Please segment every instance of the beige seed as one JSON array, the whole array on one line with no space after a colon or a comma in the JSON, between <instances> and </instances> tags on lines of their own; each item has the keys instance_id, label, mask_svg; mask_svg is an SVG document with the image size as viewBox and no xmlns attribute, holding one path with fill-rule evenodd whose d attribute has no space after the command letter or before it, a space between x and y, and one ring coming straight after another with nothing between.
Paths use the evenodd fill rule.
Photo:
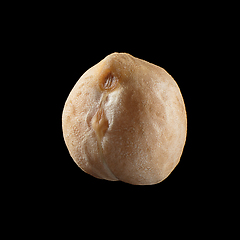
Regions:
<instances>
[{"instance_id":1,"label":"beige seed","mask_svg":"<svg viewBox=\"0 0 240 240\"><path fill-rule=\"evenodd\" d=\"M125 53L113 53L85 72L71 91L66 101L63 112L62 120L64 140L73 159L82 170L98 178L114 181L118 180L137 185L149 185L159 183L169 175L179 162L186 141L187 123L185 105L179 87L170 75L160 67Z\"/></svg>"}]
</instances>

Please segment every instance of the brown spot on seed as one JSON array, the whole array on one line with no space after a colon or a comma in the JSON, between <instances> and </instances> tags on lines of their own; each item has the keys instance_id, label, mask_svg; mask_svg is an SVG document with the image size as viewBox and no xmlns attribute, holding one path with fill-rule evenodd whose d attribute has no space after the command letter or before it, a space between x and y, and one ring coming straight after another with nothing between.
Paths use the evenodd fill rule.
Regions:
<instances>
[{"instance_id":1,"label":"brown spot on seed","mask_svg":"<svg viewBox=\"0 0 240 240\"><path fill-rule=\"evenodd\" d=\"M117 87L118 83L118 78L111 72L109 72L103 79L103 80L100 84L101 91L102 90L104 91L105 90L109 91L115 89Z\"/></svg>"}]
</instances>

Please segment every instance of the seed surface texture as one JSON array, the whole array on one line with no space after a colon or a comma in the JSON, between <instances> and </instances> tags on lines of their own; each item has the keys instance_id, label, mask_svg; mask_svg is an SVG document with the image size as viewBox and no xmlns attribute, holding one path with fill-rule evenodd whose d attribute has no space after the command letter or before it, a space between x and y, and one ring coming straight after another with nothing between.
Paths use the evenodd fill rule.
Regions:
<instances>
[{"instance_id":1,"label":"seed surface texture","mask_svg":"<svg viewBox=\"0 0 240 240\"><path fill-rule=\"evenodd\" d=\"M187 125L187 117L184 102L179 87L172 77L162 68L143 60L134 57L126 53L112 53L85 72L77 82L71 91L65 103L62 119L63 136L71 157L83 171L97 178L113 181L121 181L136 185L151 185L163 181L173 170L179 162L186 141Z\"/></svg>"}]
</instances>

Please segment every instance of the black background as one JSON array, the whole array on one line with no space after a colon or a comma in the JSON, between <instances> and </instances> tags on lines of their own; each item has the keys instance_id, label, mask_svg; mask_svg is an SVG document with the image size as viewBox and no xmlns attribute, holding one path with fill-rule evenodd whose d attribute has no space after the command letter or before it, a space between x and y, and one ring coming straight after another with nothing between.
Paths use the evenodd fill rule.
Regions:
<instances>
[{"instance_id":1,"label":"black background","mask_svg":"<svg viewBox=\"0 0 240 240\"><path fill-rule=\"evenodd\" d=\"M206 180L211 175L212 147L211 137L206 132L206 126L212 126L211 119L206 117L209 110L214 104L206 100L210 92L210 86L213 81L209 75L209 69L213 70L212 57L215 53L215 42L210 36L212 29L194 17L194 12L173 17L167 9L161 8L161 11L149 9L152 18L147 18L143 11L136 13L136 9L129 9L123 12L109 12L93 14L90 9L79 9L75 12L65 10L63 5L61 11L55 6L51 8L46 7L36 15L34 11L20 22L14 21L14 40L11 47L15 50L8 58L20 65L13 70L17 73L16 89L23 89L20 93L25 102L19 105L21 112L20 116L23 121L21 128L22 134L18 134L19 141L25 145L21 149L26 159L13 163L25 168L24 173L20 171L24 183L20 185L27 186L28 203L35 203L46 216L51 215L55 220L64 213L75 214L80 217L86 209L90 222L98 220L107 215L110 220L123 217L131 224L131 218L142 220L144 213L164 219L173 216L177 220L174 224L179 224L181 217L191 219L201 212L205 203L212 204L208 194L214 194L216 179ZM188 124L187 141L180 162L167 179L158 184L150 186L136 186L121 182L113 182L97 179L83 172L74 162L70 156L63 140L61 118L64 104L73 86L85 71L113 52L125 52L155 64L165 69L175 80L180 88L186 105ZM28 140L24 141L19 136L26 136ZM49 206L46 211L43 206ZM172 225L173 219L169 219Z\"/></svg>"},{"instance_id":2,"label":"black background","mask_svg":"<svg viewBox=\"0 0 240 240\"><path fill-rule=\"evenodd\" d=\"M209 4L202 2L155 2L158 4L135 2L131 3L117 2L92 2L74 5L66 2L35 2L17 3L9 2L3 9L1 29L2 71L6 71L1 81L10 85L2 85L2 117L7 123L2 124L2 132L7 129L7 137L3 137L3 152L7 151L1 162L9 164L8 173L2 166L2 198L6 200L2 205L5 210L4 223L11 226L9 233L44 235L61 236L71 240L70 233L79 238L86 232L90 237L95 233L105 237L110 235L110 228L117 235L125 235L129 229L134 236L145 231L148 237L174 233L183 236L193 234L199 236L219 232L226 228L225 224L226 220L224 213L237 211L231 209L232 201L231 191L238 192L229 186L237 181L232 181L228 187L227 181L236 165L237 157L229 157L232 149L226 149L226 144L231 138L222 137L226 132L235 132L236 128L230 131L225 119L231 119L237 115L229 107L226 87L230 86L230 95L236 86L237 77L229 77L229 73L236 67L228 63L233 56L226 57L225 53L236 55L236 48L231 46L236 40L237 17L231 4ZM81 171L71 158L63 140L61 118L64 104L71 89L85 71L112 52L125 52L160 66L169 72L180 87L186 106L188 122L187 140L180 162L167 179L158 184L150 186L136 186L120 182L113 182L97 179ZM227 197L231 200L227 205L224 201ZM224 150L229 153L224 156Z\"/></svg>"}]
</instances>

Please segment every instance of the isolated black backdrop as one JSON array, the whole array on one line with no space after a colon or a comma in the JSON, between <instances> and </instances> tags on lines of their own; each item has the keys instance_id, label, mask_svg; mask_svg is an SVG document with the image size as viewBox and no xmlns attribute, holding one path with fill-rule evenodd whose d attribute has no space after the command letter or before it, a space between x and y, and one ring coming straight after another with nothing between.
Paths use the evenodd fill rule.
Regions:
<instances>
[{"instance_id":1,"label":"isolated black backdrop","mask_svg":"<svg viewBox=\"0 0 240 240\"><path fill-rule=\"evenodd\" d=\"M215 12L222 16L222 12L204 4L174 3L170 2L170 6L154 6L154 4L144 4L142 8L135 4L131 7L119 2L111 3L110 9L103 8L103 2L91 3L91 7L79 6L66 6L66 2L51 3L18 3L25 11L21 11L17 4L11 4L10 13L3 23L8 32L2 35L10 45L2 44L2 48L7 51L7 57L3 59L10 65L7 78L12 86L8 89L2 88L10 93L3 103L10 102L13 88L23 102L13 101L8 108L14 115L9 121L14 121L8 129L13 130L7 145L11 146L7 161L11 166L12 174L3 177L9 193L3 196L9 196L10 206L8 210L14 209L13 214L7 213L12 227L17 214L21 223L26 218L25 231L40 234L49 234L49 229L55 235L65 233L68 240L72 229L77 230L77 234L84 232L86 226L91 226L93 230L105 219L102 230L104 236L109 228L109 222L123 219L123 223L116 225L121 228L116 233L127 232L126 225L133 229L133 223L139 223L137 232L141 232L149 222L148 234L155 228L161 236L167 224L179 234L180 229L175 228L185 221L182 231L184 235L188 232L200 234L209 233L208 226L212 229L211 216L218 217L220 211L212 211L219 205L213 196L228 172L219 172L222 178L215 177L216 168L220 161L215 155L214 146L216 138L213 128L219 124L213 117L217 106L223 106L224 99L214 97L220 80L213 77L215 72L227 72L227 69L221 69L222 63L215 67L216 56L222 56L222 46L219 41L225 33L222 29L226 19L225 16L215 17ZM169 72L180 87L186 106L188 122L187 141L180 162L167 179L158 184L150 186L136 186L120 182L113 182L96 179L82 171L71 158L63 140L61 121L63 107L71 89L84 72L112 52L125 52L160 66ZM194 228L203 216L204 225ZM12 181L13 187L7 186L8 179ZM225 107L217 116L226 113ZM12 152L16 153L18 157L12 157ZM33 220L44 219L41 223ZM220 35L213 37L218 30ZM16 8L17 16L12 10ZM227 130L222 126L221 132ZM12 77L13 72L17 77ZM13 191L15 196L10 195ZM15 148L19 145L20 149Z\"/></svg>"}]
</instances>

